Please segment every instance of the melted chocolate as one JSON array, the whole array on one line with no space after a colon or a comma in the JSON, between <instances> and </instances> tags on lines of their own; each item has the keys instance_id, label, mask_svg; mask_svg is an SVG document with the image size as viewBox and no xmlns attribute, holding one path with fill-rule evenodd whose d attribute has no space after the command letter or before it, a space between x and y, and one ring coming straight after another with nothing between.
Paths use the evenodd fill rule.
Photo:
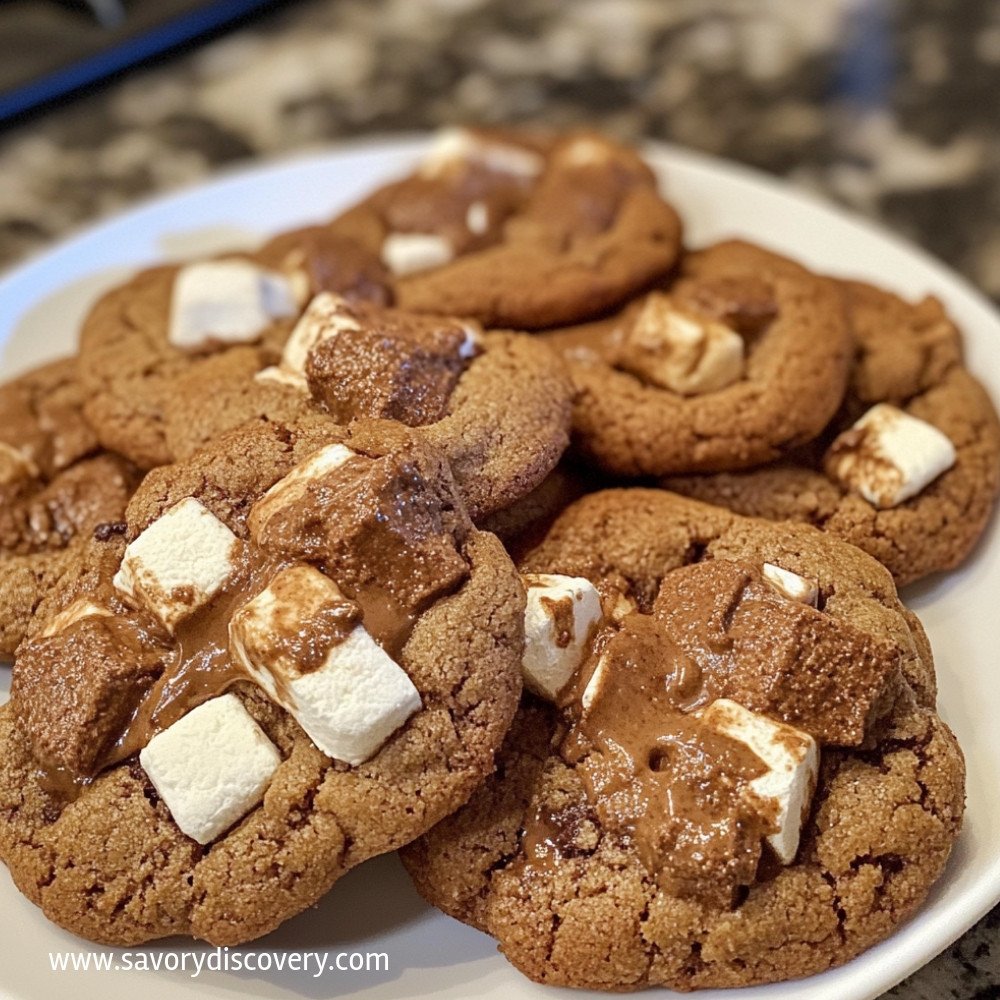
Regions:
<instances>
[{"instance_id":1,"label":"melted chocolate","mask_svg":"<svg viewBox=\"0 0 1000 1000\"><path fill-rule=\"evenodd\" d=\"M447 414L452 394L469 361L460 354L468 332L458 321L408 316L388 310L375 310L358 307L354 310L362 329L345 331L318 344L308 355L306 372L312 397L338 422L345 423L362 416L392 419L410 426L422 426L439 421Z\"/></svg>"},{"instance_id":2,"label":"melted chocolate","mask_svg":"<svg viewBox=\"0 0 1000 1000\"><path fill-rule=\"evenodd\" d=\"M578 717L562 742L561 753L582 778L588 799L603 828L625 836L634 843L644 864L671 894L728 897L736 886L752 880L768 825L747 790L748 783L765 771L763 763L743 744L706 727L691 712L705 702L706 692L702 671L649 616L635 614L626 619L622 629L606 645L600 660L606 681L587 712Z\"/></svg>"}]
</instances>

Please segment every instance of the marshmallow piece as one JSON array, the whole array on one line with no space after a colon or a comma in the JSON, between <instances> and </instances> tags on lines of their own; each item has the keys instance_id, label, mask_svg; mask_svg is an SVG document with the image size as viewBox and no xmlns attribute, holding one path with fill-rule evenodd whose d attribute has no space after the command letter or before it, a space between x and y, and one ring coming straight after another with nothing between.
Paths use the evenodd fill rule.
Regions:
<instances>
[{"instance_id":1,"label":"marshmallow piece","mask_svg":"<svg viewBox=\"0 0 1000 1000\"><path fill-rule=\"evenodd\" d=\"M781 595L791 600L815 607L818 605L819 593L818 583L813 580L808 580L794 573L770 563L763 563L762 574L765 580Z\"/></svg>"},{"instance_id":2,"label":"marshmallow piece","mask_svg":"<svg viewBox=\"0 0 1000 1000\"><path fill-rule=\"evenodd\" d=\"M4 442L0 442L0 486L11 485L38 476L38 468L18 449Z\"/></svg>"},{"instance_id":3,"label":"marshmallow piece","mask_svg":"<svg viewBox=\"0 0 1000 1000\"><path fill-rule=\"evenodd\" d=\"M126 547L120 569L114 577L114 585L127 599L144 604L171 632L183 620L214 598L225 584L235 567L240 543L234 534L196 499L188 497L178 503L153 523Z\"/></svg>"},{"instance_id":4,"label":"marshmallow piece","mask_svg":"<svg viewBox=\"0 0 1000 1000\"><path fill-rule=\"evenodd\" d=\"M632 329L626 336L621 364L636 374L659 386L684 395L696 395L721 389L740 379L744 368L744 341L738 333L718 321L693 317L674 308L666 296L654 294L649 296Z\"/></svg>"},{"instance_id":5,"label":"marshmallow piece","mask_svg":"<svg viewBox=\"0 0 1000 1000\"><path fill-rule=\"evenodd\" d=\"M522 663L525 685L534 693L551 701L555 700L582 662L593 627L602 617L601 601L596 589L587 579L549 574L523 574L522 579L527 589L527 603L525 617L525 648Z\"/></svg>"},{"instance_id":6,"label":"marshmallow piece","mask_svg":"<svg viewBox=\"0 0 1000 1000\"><path fill-rule=\"evenodd\" d=\"M284 370L278 366L269 366L254 374L254 380L261 384L272 384L292 389L298 392L308 392L308 381L303 377Z\"/></svg>"},{"instance_id":7,"label":"marshmallow piece","mask_svg":"<svg viewBox=\"0 0 1000 1000\"><path fill-rule=\"evenodd\" d=\"M41 633L43 638L49 638L69 628L77 622L89 617L110 617L113 613L107 608L99 605L85 598L80 598L75 601L52 617Z\"/></svg>"},{"instance_id":8,"label":"marshmallow piece","mask_svg":"<svg viewBox=\"0 0 1000 1000\"><path fill-rule=\"evenodd\" d=\"M319 344L343 332L360 330L360 326L348 302L342 297L330 292L323 292L314 297L291 333L282 354L280 369L287 374L298 377L302 385L305 385L305 373L309 353Z\"/></svg>"},{"instance_id":9,"label":"marshmallow piece","mask_svg":"<svg viewBox=\"0 0 1000 1000\"><path fill-rule=\"evenodd\" d=\"M486 232L489 227L489 214L488 207L485 202L479 201L475 201L470 204L466 213L466 227L473 234L480 235Z\"/></svg>"},{"instance_id":10,"label":"marshmallow piece","mask_svg":"<svg viewBox=\"0 0 1000 1000\"><path fill-rule=\"evenodd\" d=\"M819 771L819 751L816 743L809 734L749 710L738 703L722 698L707 706L699 715L704 723L729 737L745 744L769 770L750 782L750 788L759 798L774 801L778 831L766 839L783 865L793 863L798 849L801 830L815 790Z\"/></svg>"},{"instance_id":11,"label":"marshmallow piece","mask_svg":"<svg viewBox=\"0 0 1000 1000\"><path fill-rule=\"evenodd\" d=\"M956 463L956 450L949 438L932 425L889 404L882 403L874 406L833 442L827 454L827 471L844 486L857 492L875 506L882 509L894 507L917 494Z\"/></svg>"},{"instance_id":12,"label":"marshmallow piece","mask_svg":"<svg viewBox=\"0 0 1000 1000\"><path fill-rule=\"evenodd\" d=\"M335 444L324 447L294 468L282 479L273 485L254 505L249 515L248 524L252 535L257 538L274 515L289 505L300 500L305 496L310 484L321 479L341 466L357 454L344 445Z\"/></svg>"},{"instance_id":13,"label":"marshmallow piece","mask_svg":"<svg viewBox=\"0 0 1000 1000\"><path fill-rule=\"evenodd\" d=\"M181 831L202 845L209 843L228 829L261 801L281 762L280 753L235 695L225 694L198 705L170 727L153 737L139 755L139 761Z\"/></svg>"},{"instance_id":14,"label":"marshmallow piece","mask_svg":"<svg viewBox=\"0 0 1000 1000\"><path fill-rule=\"evenodd\" d=\"M431 233L390 233L383 241L381 252L382 261L394 275L403 276L441 266L450 262L454 256L454 251L450 242L442 236Z\"/></svg>"},{"instance_id":15,"label":"marshmallow piece","mask_svg":"<svg viewBox=\"0 0 1000 1000\"><path fill-rule=\"evenodd\" d=\"M581 697L581 704L584 714L588 712L595 701L601 694L610 674L606 658L602 656L599 661L587 684Z\"/></svg>"},{"instance_id":16,"label":"marshmallow piece","mask_svg":"<svg viewBox=\"0 0 1000 1000\"><path fill-rule=\"evenodd\" d=\"M458 356L463 360L468 360L475 356L478 352L482 345L481 331L475 327L470 325L463 326L465 337L459 347Z\"/></svg>"},{"instance_id":17,"label":"marshmallow piece","mask_svg":"<svg viewBox=\"0 0 1000 1000\"><path fill-rule=\"evenodd\" d=\"M530 180L538 176L544 168L544 158L539 154L523 147L475 134L464 128L454 127L440 130L431 149L422 161L419 173L422 177L431 179L441 175L456 164L463 162L472 162L493 171Z\"/></svg>"},{"instance_id":18,"label":"marshmallow piece","mask_svg":"<svg viewBox=\"0 0 1000 1000\"><path fill-rule=\"evenodd\" d=\"M376 643L363 625L355 625L344 640L333 643L319 668L305 672L287 655L275 655L284 635L301 633L325 606L349 603L336 585L315 568L303 564L278 573L266 590L236 613L230 623L230 645L233 655L261 688L296 719L318 748L331 757L356 766L371 758L400 726L421 707L421 696L404 670Z\"/></svg>"},{"instance_id":19,"label":"marshmallow piece","mask_svg":"<svg viewBox=\"0 0 1000 1000\"><path fill-rule=\"evenodd\" d=\"M223 260L198 263L182 268L174 280L168 337L170 344L185 350L201 349L216 343L226 344L251 342L257 339L274 320L296 315L300 309L294 289L285 275L262 269L246 260Z\"/></svg>"}]
</instances>

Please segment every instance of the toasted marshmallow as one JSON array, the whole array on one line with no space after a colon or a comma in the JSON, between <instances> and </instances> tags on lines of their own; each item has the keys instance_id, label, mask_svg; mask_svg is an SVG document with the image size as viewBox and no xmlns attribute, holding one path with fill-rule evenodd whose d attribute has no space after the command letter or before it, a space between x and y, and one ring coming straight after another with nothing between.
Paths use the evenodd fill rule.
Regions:
<instances>
[{"instance_id":1,"label":"toasted marshmallow","mask_svg":"<svg viewBox=\"0 0 1000 1000\"><path fill-rule=\"evenodd\" d=\"M325 607L349 604L337 586L319 571L303 564L280 572L259 596L239 610L230 622L230 647L234 657L261 688L296 719L318 748L331 757L357 766L372 757L421 705L421 696L406 673L373 639L362 624L355 625L344 638L331 644L319 668L307 670L288 655L280 653L282 636L303 632Z\"/></svg>"},{"instance_id":2,"label":"toasted marshmallow","mask_svg":"<svg viewBox=\"0 0 1000 1000\"><path fill-rule=\"evenodd\" d=\"M527 603L525 617L525 650L521 661L525 685L538 696L554 701L582 662L592 630L602 617L601 601L596 589L587 579L549 574L523 574L522 579L527 589Z\"/></svg>"},{"instance_id":3,"label":"toasted marshmallow","mask_svg":"<svg viewBox=\"0 0 1000 1000\"><path fill-rule=\"evenodd\" d=\"M174 280L168 337L171 344L184 350L195 350L216 344L246 343L256 340L275 320L296 315L300 309L295 290L285 275L263 269L243 260L221 260L192 264L181 269Z\"/></svg>"},{"instance_id":4,"label":"toasted marshmallow","mask_svg":"<svg viewBox=\"0 0 1000 1000\"><path fill-rule=\"evenodd\" d=\"M248 520L248 525L253 536L257 538L274 514L304 497L310 485L332 472L357 454L342 444L334 444L323 447L290 471L287 475L272 486L252 507Z\"/></svg>"},{"instance_id":5,"label":"toasted marshmallow","mask_svg":"<svg viewBox=\"0 0 1000 1000\"><path fill-rule=\"evenodd\" d=\"M466 228L473 234L480 235L486 232L489 227L489 210L487 204L481 201L474 201L469 206L466 213Z\"/></svg>"},{"instance_id":6,"label":"toasted marshmallow","mask_svg":"<svg viewBox=\"0 0 1000 1000\"><path fill-rule=\"evenodd\" d=\"M772 802L777 831L766 838L782 865L793 863L798 849L801 829L809 809L817 781L819 768L819 751L815 740L807 733L754 712L729 699L720 699L707 706L699 715L704 723L727 736L744 744L758 757L768 770L750 782L750 789L761 799Z\"/></svg>"},{"instance_id":7,"label":"toasted marshmallow","mask_svg":"<svg viewBox=\"0 0 1000 1000\"><path fill-rule=\"evenodd\" d=\"M454 257L454 250L450 242L441 235L430 233L390 233L383 241L381 252L382 261L395 276L402 276L441 266L450 262Z\"/></svg>"},{"instance_id":8,"label":"toasted marshmallow","mask_svg":"<svg viewBox=\"0 0 1000 1000\"><path fill-rule=\"evenodd\" d=\"M421 163L420 175L426 178L437 177L457 164L464 162L474 163L493 171L530 180L540 174L544 168L544 159L541 155L521 146L476 134L464 128L455 127L443 129L438 133L431 149Z\"/></svg>"},{"instance_id":9,"label":"toasted marshmallow","mask_svg":"<svg viewBox=\"0 0 1000 1000\"><path fill-rule=\"evenodd\" d=\"M858 493L878 508L891 508L918 494L939 476L952 467L956 460L956 450L950 439L935 427L889 404L882 403L874 406L834 441L827 453L826 471L844 486Z\"/></svg>"},{"instance_id":10,"label":"toasted marshmallow","mask_svg":"<svg viewBox=\"0 0 1000 1000\"><path fill-rule=\"evenodd\" d=\"M744 341L738 333L719 322L690 315L677 310L666 296L654 293L648 297L632 328L625 337L620 364L637 375L661 387L683 395L697 395L721 389L740 379L744 369Z\"/></svg>"},{"instance_id":11,"label":"toasted marshmallow","mask_svg":"<svg viewBox=\"0 0 1000 1000\"><path fill-rule=\"evenodd\" d=\"M281 371L289 375L298 377L304 385L308 355L317 345L343 332L360 330L358 321L348 303L343 297L330 292L323 292L314 297L291 333L284 347L280 364Z\"/></svg>"},{"instance_id":12,"label":"toasted marshmallow","mask_svg":"<svg viewBox=\"0 0 1000 1000\"><path fill-rule=\"evenodd\" d=\"M813 580L808 580L792 572L770 563L764 563L762 569L762 576L777 592L788 599L815 607L818 603L819 593L818 583Z\"/></svg>"},{"instance_id":13,"label":"toasted marshmallow","mask_svg":"<svg viewBox=\"0 0 1000 1000\"><path fill-rule=\"evenodd\" d=\"M36 477L38 473L36 466L18 449L4 442L0 442L0 486L11 485Z\"/></svg>"},{"instance_id":14,"label":"toasted marshmallow","mask_svg":"<svg viewBox=\"0 0 1000 1000\"><path fill-rule=\"evenodd\" d=\"M167 729L154 736L139 755L139 761L182 833L203 845L212 841L261 802L282 760L277 749L234 694L223 694L196 707Z\"/></svg>"},{"instance_id":15,"label":"toasted marshmallow","mask_svg":"<svg viewBox=\"0 0 1000 1000\"><path fill-rule=\"evenodd\" d=\"M111 617L112 611L85 598L80 598L73 602L50 619L41 634L43 638L51 637L66 630L79 621L89 617Z\"/></svg>"},{"instance_id":16,"label":"toasted marshmallow","mask_svg":"<svg viewBox=\"0 0 1000 1000\"><path fill-rule=\"evenodd\" d=\"M178 503L153 523L126 547L120 569L114 577L114 586L127 598L146 607L170 632L183 620L213 599L226 583L235 568L240 544L235 535L196 499L188 497Z\"/></svg>"}]
</instances>

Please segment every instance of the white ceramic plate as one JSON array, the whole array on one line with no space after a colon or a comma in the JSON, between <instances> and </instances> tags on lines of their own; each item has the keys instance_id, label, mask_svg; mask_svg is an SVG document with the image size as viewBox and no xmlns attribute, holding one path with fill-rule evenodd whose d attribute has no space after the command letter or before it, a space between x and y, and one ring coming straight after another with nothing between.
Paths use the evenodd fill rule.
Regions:
<instances>
[{"instance_id":1,"label":"white ceramic plate","mask_svg":"<svg viewBox=\"0 0 1000 1000\"><path fill-rule=\"evenodd\" d=\"M18 1000L67 996L159 1000L249 995L270 998L358 995L375 1000L418 997L551 998L561 993L524 981L496 952L492 940L438 914L420 902L393 856L372 862L347 876L316 909L291 921L269 937L232 953L295 950L386 953L389 971L352 973L330 970L320 977L287 971L189 972L52 972L50 952L87 952L92 946L53 926L15 891L5 870L0 868L0 995ZM0 281L0 377L72 350L81 317L97 295L128 271L161 258L252 244L266 234L329 216L380 181L405 171L424 147L426 139L363 146L254 169L155 202L79 235ZM945 875L918 916L887 941L842 968L807 981L810 1000L865 1000L876 997L944 949L1000 899L1000 855L995 846L1000 824L1000 694L990 633L1000 586L996 520L974 557L960 572L913 587L904 595L924 620L938 659L941 713L958 733L969 759L967 822ZM830 272L871 278L910 297L930 291L940 295L967 334L969 363L1000 400L1000 320L987 302L951 271L913 248L859 220L760 175L679 150L654 146L648 153L685 218L691 243L744 234ZM744 990L739 1000L789 1000L805 995L802 982ZM183 951L207 950L176 939L140 950L148 962L176 962ZM121 965L125 954L116 949L95 949ZM0 668L0 701L6 698L8 671ZM730 991L701 993L703 998L733 997Z\"/></svg>"}]
</instances>

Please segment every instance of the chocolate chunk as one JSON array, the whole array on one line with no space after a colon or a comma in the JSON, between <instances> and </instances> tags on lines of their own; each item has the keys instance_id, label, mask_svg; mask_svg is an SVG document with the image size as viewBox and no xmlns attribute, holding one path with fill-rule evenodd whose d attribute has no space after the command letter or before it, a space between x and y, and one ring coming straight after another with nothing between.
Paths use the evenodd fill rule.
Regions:
<instances>
[{"instance_id":1,"label":"chocolate chunk","mask_svg":"<svg viewBox=\"0 0 1000 1000\"><path fill-rule=\"evenodd\" d=\"M719 559L679 569L665 576L652 612L673 639L701 666L712 698L727 698L808 732L823 745L856 746L863 742L872 723L889 709L899 675L898 653L890 646L844 621L778 594L762 580L758 567Z\"/></svg>"},{"instance_id":2,"label":"chocolate chunk","mask_svg":"<svg viewBox=\"0 0 1000 1000\"><path fill-rule=\"evenodd\" d=\"M148 689L162 672L169 653L149 633L129 619L106 616L93 616L82 619L53 637L30 641L22 645L13 673L11 699L37 759L44 767L80 778L90 777L101 767L103 756L119 737Z\"/></svg>"},{"instance_id":3,"label":"chocolate chunk","mask_svg":"<svg viewBox=\"0 0 1000 1000\"><path fill-rule=\"evenodd\" d=\"M96 541L106 542L116 535L124 535L127 529L127 523L123 521L115 522L103 522L97 525L94 529L93 535Z\"/></svg>"},{"instance_id":4,"label":"chocolate chunk","mask_svg":"<svg viewBox=\"0 0 1000 1000\"><path fill-rule=\"evenodd\" d=\"M344 423L359 417L378 417L397 420L411 427L436 422L446 415L451 395L468 361L463 356L469 333L458 321L417 318L387 311L357 310L361 329L344 331L322 342L309 353L306 370L312 396L336 421Z\"/></svg>"},{"instance_id":5,"label":"chocolate chunk","mask_svg":"<svg viewBox=\"0 0 1000 1000\"><path fill-rule=\"evenodd\" d=\"M261 262L287 272L296 271L303 273L308 281L308 293L310 298L324 291L334 292L351 301L363 301L383 305L391 304L392 294L388 272L379 259L359 242L317 226L282 234L268 243L260 252Z\"/></svg>"},{"instance_id":6,"label":"chocolate chunk","mask_svg":"<svg viewBox=\"0 0 1000 1000\"><path fill-rule=\"evenodd\" d=\"M460 550L462 542L462 519L455 516L451 483L417 446L409 446L379 459L358 455L310 484L303 496L273 511L261 525L251 513L250 526L262 548L316 563L362 608L364 624L370 633L392 653L402 645L418 615L438 597L456 588L468 576L468 565Z\"/></svg>"},{"instance_id":7,"label":"chocolate chunk","mask_svg":"<svg viewBox=\"0 0 1000 1000\"><path fill-rule=\"evenodd\" d=\"M735 276L705 277L680 283L674 293L679 303L706 317L720 321L745 336L753 336L762 332L777 315L778 309L776 294L772 285L761 278L747 275Z\"/></svg>"}]
</instances>

